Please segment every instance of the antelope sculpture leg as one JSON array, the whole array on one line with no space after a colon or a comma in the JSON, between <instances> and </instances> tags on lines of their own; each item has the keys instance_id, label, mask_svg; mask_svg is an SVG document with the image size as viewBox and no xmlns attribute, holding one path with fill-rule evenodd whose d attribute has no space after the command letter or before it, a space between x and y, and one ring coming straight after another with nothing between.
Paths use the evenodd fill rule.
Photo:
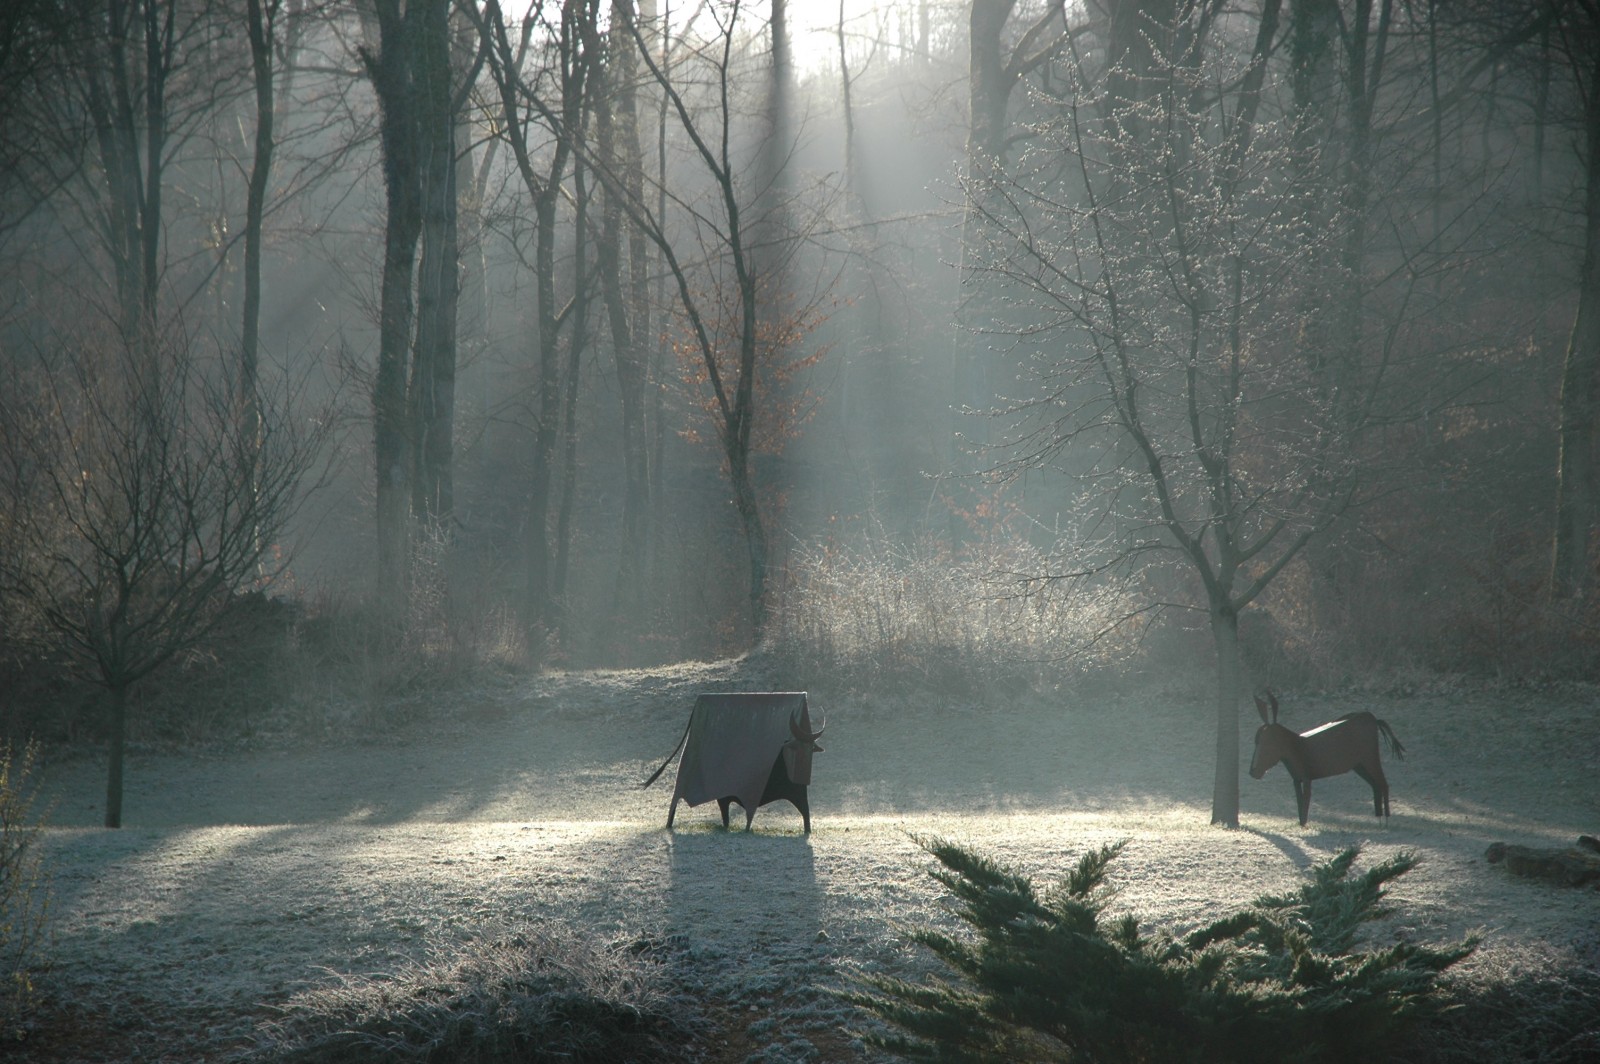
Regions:
<instances>
[{"instance_id":1,"label":"antelope sculpture leg","mask_svg":"<svg viewBox=\"0 0 1600 1064\"><path fill-rule=\"evenodd\" d=\"M1388 784L1380 766L1371 766L1359 765L1354 767L1354 772L1372 787L1375 815L1382 818L1390 816Z\"/></svg>"}]
</instances>

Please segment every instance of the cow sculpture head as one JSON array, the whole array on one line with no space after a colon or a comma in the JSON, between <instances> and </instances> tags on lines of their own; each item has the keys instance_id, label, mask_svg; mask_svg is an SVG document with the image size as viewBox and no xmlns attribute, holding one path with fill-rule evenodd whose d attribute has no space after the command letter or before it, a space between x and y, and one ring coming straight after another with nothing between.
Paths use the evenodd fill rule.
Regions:
<instances>
[{"instance_id":1,"label":"cow sculpture head","mask_svg":"<svg viewBox=\"0 0 1600 1064\"><path fill-rule=\"evenodd\" d=\"M782 751L786 770L792 782L802 786L810 785L812 771L812 754L824 750L816 741L826 728L826 718L814 734L807 731L807 725L802 725L798 710L791 714L789 722L791 738L784 743Z\"/></svg>"}]
</instances>

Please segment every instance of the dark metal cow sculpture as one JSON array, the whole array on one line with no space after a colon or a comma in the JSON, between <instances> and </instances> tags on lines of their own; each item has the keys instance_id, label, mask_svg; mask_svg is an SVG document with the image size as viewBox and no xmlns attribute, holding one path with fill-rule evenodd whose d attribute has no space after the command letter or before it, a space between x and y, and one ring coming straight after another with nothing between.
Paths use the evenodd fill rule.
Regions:
<instances>
[{"instance_id":1,"label":"dark metal cow sculpture","mask_svg":"<svg viewBox=\"0 0 1600 1064\"><path fill-rule=\"evenodd\" d=\"M1387 723L1366 712L1354 712L1298 734L1278 723L1278 701L1269 690L1266 702L1257 696L1254 700L1264 724L1256 732L1254 753L1249 772L1257 780L1281 760L1285 764L1294 785L1300 825L1307 825L1312 781L1353 771L1372 787L1376 817L1389 816L1389 789L1380 761L1379 734L1388 741L1392 754L1404 760L1404 749Z\"/></svg>"},{"instance_id":2,"label":"dark metal cow sculpture","mask_svg":"<svg viewBox=\"0 0 1600 1064\"><path fill-rule=\"evenodd\" d=\"M805 692L708 694L699 695L680 743L642 786L654 784L681 747L683 751L666 826L671 829L680 799L692 807L714 799L718 803L724 827L729 825L730 804L737 801L745 812L749 831L757 808L779 800L791 802L801 813L806 833L811 830L808 796L813 754L824 749L816 743L827 723L812 731Z\"/></svg>"}]
</instances>

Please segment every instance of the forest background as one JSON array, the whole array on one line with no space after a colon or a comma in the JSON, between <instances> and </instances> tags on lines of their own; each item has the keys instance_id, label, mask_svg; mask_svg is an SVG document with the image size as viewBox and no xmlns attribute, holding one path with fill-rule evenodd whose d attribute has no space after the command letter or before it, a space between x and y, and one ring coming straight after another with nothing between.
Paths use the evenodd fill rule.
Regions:
<instances>
[{"instance_id":1,"label":"forest background","mask_svg":"<svg viewBox=\"0 0 1600 1064\"><path fill-rule=\"evenodd\" d=\"M1238 702L1251 685L1337 685L1378 673L1594 679L1599 646L1593 602L1597 369L1600 365L1600 9L1588 1L1310 0L760 4L569 0L516 9L446 0L15 0L0 12L0 724L11 737L90 738L111 744L107 824L120 820L120 753L127 740L248 734L268 712L339 703L362 728L387 728L406 700L470 669L647 665L769 648L793 675L877 685L1052 686L1094 675L1204 682L1216 693L1219 744L1212 819L1236 824Z\"/></svg>"}]
</instances>

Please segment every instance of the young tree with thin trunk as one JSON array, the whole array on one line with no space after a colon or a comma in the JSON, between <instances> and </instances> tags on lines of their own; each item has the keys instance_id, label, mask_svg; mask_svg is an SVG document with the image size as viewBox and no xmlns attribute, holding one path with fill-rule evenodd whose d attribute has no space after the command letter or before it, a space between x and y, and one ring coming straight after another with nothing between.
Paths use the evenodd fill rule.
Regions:
<instances>
[{"instance_id":1,"label":"young tree with thin trunk","mask_svg":"<svg viewBox=\"0 0 1600 1064\"><path fill-rule=\"evenodd\" d=\"M255 424L241 426L233 393L206 375L188 337L172 333L131 342L121 336L79 337L19 373L0 401L0 486L10 548L0 562L4 591L29 609L71 667L109 692L109 746L105 825L122 825L124 767L130 692L135 684L204 638L238 591L264 588L289 562L281 537L300 503L303 483L325 441L327 421L295 421L290 398L259 394Z\"/></svg>"},{"instance_id":2,"label":"young tree with thin trunk","mask_svg":"<svg viewBox=\"0 0 1600 1064\"><path fill-rule=\"evenodd\" d=\"M1035 127L1041 140L1018 161L1017 176L975 202L988 205L983 225L998 238L980 267L1015 297L1008 318L996 326L1012 333L1037 369L1032 396L1015 407L1014 456L1005 471L1054 468L1075 482L1081 527L1101 530L1065 568L1037 579L1107 579L1118 570L1151 580L1163 561L1172 561L1167 602L1206 613L1216 657L1216 740L1212 822L1238 826L1239 695L1238 618L1306 547L1365 496L1364 420L1350 421L1329 401L1305 351L1299 350L1301 295L1316 280L1321 249L1307 243L1296 221L1308 190L1294 181L1292 129L1261 118L1262 88L1279 14L1278 0L1266 0L1252 50L1242 68L1204 71L1192 55L1140 66L1138 98L1121 95L1131 76L1098 78L1081 62L1054 118ZM1341 398L1373 418L1386 409L1382 394ZM1217 99L1197 90L1219 83L1234 87Z\"/></svg>"}]
</instances>

